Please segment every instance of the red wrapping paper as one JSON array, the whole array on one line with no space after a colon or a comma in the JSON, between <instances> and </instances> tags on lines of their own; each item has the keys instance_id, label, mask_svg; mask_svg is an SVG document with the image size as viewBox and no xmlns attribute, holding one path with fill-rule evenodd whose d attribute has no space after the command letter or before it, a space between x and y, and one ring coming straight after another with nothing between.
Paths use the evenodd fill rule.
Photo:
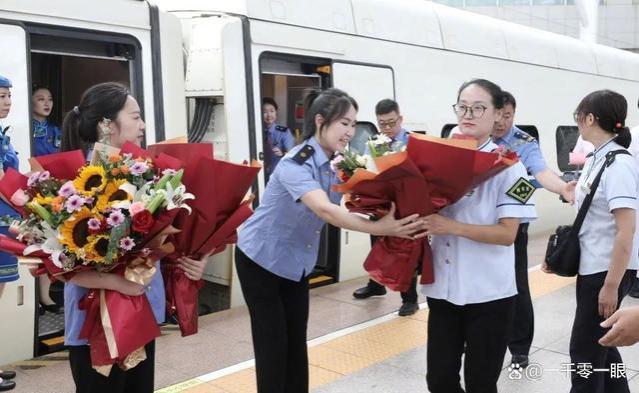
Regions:
<instances>
[{"instance_id":1,"label":"red wrapping paper","mask_svg":"<svg viewBox=\"0 0 639 393\"><path fill-rule=\"evenodd\" d=\"M70 151L51 154L30 158L32 165L32 170L44 170L49 171L52 177L60 179L70 180L75 178L78 173L78 169L86 164L86 159L82 150L73 150L75 151Z\"/></svg>"},{"instance_id":2,"label":"red wrapping paper","mask_svg":"<svg viewBox=\"0 0 639 393\"><path fill-rule=\"evenodd\" d=\"M184 173L182 180L188 192L194 194L197 198L188 202L192 209L191 214L183 210L178 213L172 225L181 231L171 237L176 252L163 259L162 270L166 289L167 313L177 319L183 337L197 332L198 308L198 291L204 283L190 280L177 265L178 258L185 256L196 259L223 251L227 245L236 242L236 230L252 213L250 202L244 200L260 169L259 165L238 165L214 159L212 144L201 144L164 143L151 146L143 153L138 151L134 154L147 154L151 157L169 156L180 160Z\"/></svg>"},{"instance_id":3,"label":"red wrapping paper","mask_svg":"<svg viewBox=\"0 0 639 393\"><path fill-rule=\"evenodd\" d=\"M417 213L421 216L432 214L457 201L477 185L515 163L517 159L515 153L503 155L476 151L477 141L459 140L447 140L411 134L406 152L393 154L374 159L380 174L358 169L350 180L333 188L337 191L347 193L346 206L351 211L363 213L379 218L388 212L391 201L396 203L396 219ZM426 239L410 240L392 237L379 237L365 261L364 266L371 278L395 291L408 291L414 272L422 259L421 284L429 284L435 281L430 247Z\"/></svg>"}]
</instances>

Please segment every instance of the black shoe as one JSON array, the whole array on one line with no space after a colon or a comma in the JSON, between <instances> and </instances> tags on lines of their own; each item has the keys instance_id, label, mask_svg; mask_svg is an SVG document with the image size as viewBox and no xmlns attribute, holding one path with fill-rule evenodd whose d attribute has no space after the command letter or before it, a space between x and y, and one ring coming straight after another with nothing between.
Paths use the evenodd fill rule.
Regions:
<instances>
[{"instance_id":1,"label":"black shoe","mask_svg":"<svg viewBox=\"0 0 639 393\"><path fill-rule=\"evenodd\" d=\"M404 303L403 303L398 312L399 317L400 316L409 316L414 314L419 310L419 306L417 303L411 302L406 302Z\"/></svg>"},{"instance_id":2,"label":"black shoe","mask_svg":"<svg viewBox=\"0 0 639 393\"><path fill-rule=\"evenodd\" d=\"M8 380L16 377L16 372L14 371L0 371L0 379Z\"/></svg>"},{"instance_id":3,"label":"black shoe","mask_svg":"<svg viewBox=\"0 0 639 393\"><path fill-rule=\"evenodd\" d=\"M16 385L15 382L12 381L0 380L0 391L8 391L14 389Z\"/></svg>"},{"instance_id":4,"label":"black shoe","mask_svg":"<svg viewBox=\"0 0 639 393\"><path fill-rule=\"evenodd\" d=\"M521 369L525 369L529 364L529 359L528 355L524 355L514 354L511 359L511 363L512 365L517 364L519 365Z\"/></svg>"},{"instance_id":5,"label":"black shoe","mask_svg":"<svg viewBox=\"0 0 639 393\"><path fill-rule=\"evenodd\" d=\"M354 291L353 296L357 299L364 299L368 298L372 296L380 296L385 295L387 291L384 287L378 288L372 288L367 285Z\"/></svg>"}]
</instances>

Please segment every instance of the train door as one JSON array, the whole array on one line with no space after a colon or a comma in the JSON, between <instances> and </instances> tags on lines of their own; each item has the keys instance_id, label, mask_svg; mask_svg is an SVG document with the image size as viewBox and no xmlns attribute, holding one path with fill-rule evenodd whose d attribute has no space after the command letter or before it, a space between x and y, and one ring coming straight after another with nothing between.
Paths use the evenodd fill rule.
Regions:
<instances>
[{"instance_id":1,"label":"train door","mask_svg":"<svg viewBox=\"0 0 639 393\"><path fill-rule=\"evenodd\" d=\"M394 80L394 74L391 68L383 66L340 62L335 61L332 66L332 78L333 86L348 92L358 103L359 109L357 117L358 123L355 136L352 141L352 148L362 151L363 145L369 136L377 132L374 108L378 101L387 98L395 99ZM339 277L343 280L359 277L366 274L362 266L370 248L369 236L363 233L346 230L342 230L342 234L340 242L339 267Z\"/></svg>"},{"instance_id":2,"label":"train door","mask_svg":"<svg viewBox=\"0 0 639 393\"><path fill-rule=\"evenodd\" d=\"M296 145L302 141L302 135L304 114L303 101L305 92L310 89L322 89L330 86L330 59L312 58L275 53L263 53L260 58L260 90L262 102L272 100L277 106L277 117L275 122L279 127L274 133L291 133ZM310 276L310 283L311 287L328 284L338 281L339 267L339 230L326 224L322 231L318 259L314 270ZM268 161L272 160L273 149L272 138L268 133L267 126L265 122L264 110L268 111L273 109L273 105L263 105L262 122L263 137L257 141L262 147L260 157L265 163L265 167L268 168ZM265 184L268 180L269 170L264 170Z\"/></svg>"},{"instance_id":3,"label":"train door","mask_svg":"<svg viewBox=\"0 0 639 393\"><path fill-rule=\"evenodd\" d=\"M29 62L28 53L28 47L29 37L22 24L1 21L0 26L0 51L2 58L0 65L0 75L9 78L12 83L12 105L8 116L3 115L0 119L0 126L2 130L10 126L7 132L12 138L12 142L17 151L26 151L28 158L29 142L28 136L30 107L29 102L30 92L28 66ZM5 364L18 358L23 359L30 358L33 354L33 336L23 332L33 331L35 320L35 285L25 264L18 264L18 272L21 278L17 281L6 283L3 293L0 299L0 311L4 323L0 324L0 337L4 337L0 354L0 364Z\"/></svg>"}]
</instances>

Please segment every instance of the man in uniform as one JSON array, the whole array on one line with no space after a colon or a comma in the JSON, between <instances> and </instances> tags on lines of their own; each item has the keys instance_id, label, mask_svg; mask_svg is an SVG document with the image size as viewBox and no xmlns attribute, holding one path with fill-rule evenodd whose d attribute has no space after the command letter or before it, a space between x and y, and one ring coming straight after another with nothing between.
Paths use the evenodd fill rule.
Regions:
<instances>
[{"instance_id":1,"label":"man in uniform","mask_svg":"<svg viewBox=\"0 0 639 393\"><path fill-rule=\"evenodd\" d=\"M567 201L574 203L574 194L575 182L566 183L547 166L543 157L538 143L535 138L513 125L516 106L516 99L509 93L504 91L504 103L501 120L496 122L492 134L493 141L497 144L516 152L529 173L547 190L560 195ZM518 294L516 298L514 322L511 339L508 346L512 356L511 363L526 367L529 361L528 356L534 333L534 315L528 282L528 262L527 255L528 233L528 222L522 221L519 227L515 243L515 260L516 278Z\"/></svg>"},{"instance_id":2,"label":"man in uniform","mask_svg":"<svg viewBox=\"0 0 639 393\"><path fill-rule=\"evenodd\" d=\"M377 103L375 110L377 122L381 133L385 135L392 140L393 145L397 144L406 145L408 142L409 132L402 127L403 118L400 113L399 107L396 101L389 99L384 99ZM417 282L417 274L415 274L411 283L409 290L401 293L402 303L398 313L401 316L408 316L413 314L419 309L418 302L418 297L416 288ZM354 291L353 296L358 299L364 299L373 296L379 296L387 294L384 286L369 278L367 285ZM376 242L376 236L371 235L371 246ZM368 144L366 147L366 154L368 154Z\"/></svg>"},{"instance_id":3,"label":"man in uniform","mask_svg":"<svg viewBox=\"0 0 639 393\"><path fill-rule=\"evenodd\" d=\"M288 151L292 149L295 144L295 140L291 131L289 128L276 124L278 106L274 99L270 97L263 97L262 106L264 126L264 155L265 173L269 176L272 174L280 160Z\"/></svg>"}]
</instances>

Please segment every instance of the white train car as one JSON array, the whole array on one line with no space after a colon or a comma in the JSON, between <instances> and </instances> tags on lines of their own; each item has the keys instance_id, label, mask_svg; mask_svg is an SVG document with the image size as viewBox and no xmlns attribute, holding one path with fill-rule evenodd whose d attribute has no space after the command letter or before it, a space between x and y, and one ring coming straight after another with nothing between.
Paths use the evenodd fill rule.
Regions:
<instances>
[{"instance_id":1,"label":"white train car","mask_svg":"<svg viewBox=\"0 0 639 393\"><path fill-rule=\"evenodd\" d=\"M216 151L233 160L262 156L261 97L273 96L280 108L278 120L295 130L301 129L300 100L303 88L333 86L347 90L359 103L360 134L375 124L374 105L380 99L390 97L398 100L408 129L438 135L452 127L456 120L451 108L460 85L473 77L494 80L518 99L516 123L537 134L547 163L556 171L567 168L567 153L574 144L578 132L571 116L580 99L590 91L604 88L615 89L629 99L628 125L639 123L636 105L639 88L639 55L599 45L590 45L571 38L481 16L421 0L329 0L318 2L299 0L245 0L239 1L185 0L178 2L166 0L159 5L182 20L187 57L186 78L186 96L213 98L217 104L215 125L208 132L216 143ZM325 233L317 272L335 281L365 275L361 263L369 249L368 235L332 228ZM533 233L545 232L572 219L573 210L548 191L541 190L536 193L539 218L531 227ZM241 299L238 286L232 286L232 304ZM257 192L263 192L265 179L261 176Z\"/></svg>"}]
</instances>

